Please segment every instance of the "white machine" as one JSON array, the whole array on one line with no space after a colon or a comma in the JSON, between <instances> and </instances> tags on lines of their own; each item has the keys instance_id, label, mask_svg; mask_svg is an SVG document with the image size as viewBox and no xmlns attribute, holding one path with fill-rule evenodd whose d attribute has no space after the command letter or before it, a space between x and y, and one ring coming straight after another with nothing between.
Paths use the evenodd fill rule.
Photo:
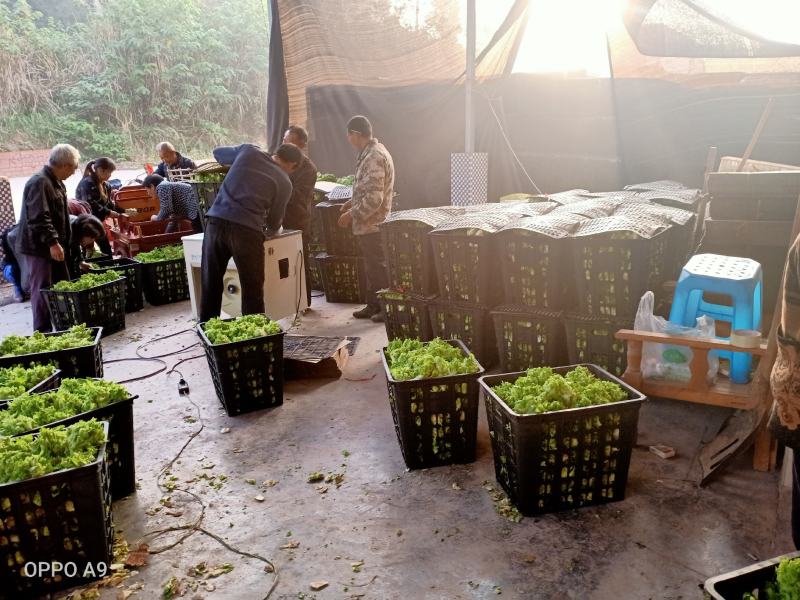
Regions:
<instances>
[{"instance_id":1,"label":"white machine","mask_svg":"<svg viewBox=\"0 0 800 600\"><path fill-rule=\"evenodd\" d=\"M302 233L295 230L285 230L278 236L264 241L264 266L265 270L264 293L266 313L273 320L294 317L297 312L307 308L306 284L303 260ZM195 319L198 319L201 293L202 246L204 233L182 237L188 278L192 312ZM223 283L222 312L230 317L241 316L241 288L236 264L231 260L228 265Z\"/></svg>"}]
</instances>

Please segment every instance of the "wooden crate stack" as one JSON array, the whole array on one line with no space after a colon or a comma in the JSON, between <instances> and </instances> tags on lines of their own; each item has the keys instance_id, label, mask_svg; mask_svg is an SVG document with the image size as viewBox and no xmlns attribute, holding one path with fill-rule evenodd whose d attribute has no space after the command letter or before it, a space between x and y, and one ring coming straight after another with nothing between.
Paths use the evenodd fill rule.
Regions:
<instances>
[{"instance_id":1,"label":"wooden crate stack","mask_svg":"<svg viewBox=\"0 0 800 600\"><path fill-rule=\"evenodd\" d=\"M794 215L800 193L800 168L794 171L750 172L720 172L708 174L709 202L701 251L705 252L750 258L760 263L763 271L764 289L762 306L769 311L775 304L781 282L782 272L789 246Z\"/></svg>"}]
</instances>

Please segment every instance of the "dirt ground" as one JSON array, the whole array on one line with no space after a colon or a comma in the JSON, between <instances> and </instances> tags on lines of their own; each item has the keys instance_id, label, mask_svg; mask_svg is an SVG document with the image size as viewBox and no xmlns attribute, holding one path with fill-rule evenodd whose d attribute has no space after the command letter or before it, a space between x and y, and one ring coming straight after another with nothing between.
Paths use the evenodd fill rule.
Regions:
<instances>
[{"instance_id":1,"label":"dirt ground","mask_svg":"<svg viewBox=\"0 0 800 600\"><path fill-rule=\"evenodd\" d=\"M271 598L458 599L514 598L529 599L701 599L700 585L708 577L792 550L788 512L788 491L779 486L778 473L754 473L746 455L709 487L697 487L694 460L709 412L705 409L677 402L648 400L641 412L639 441L633 455L626 500L612 504L512 522L497 513L485 483L496 486L485 415L481 406L477 460L474 464L409 472L405 469L392 423L379 351L386 340L382 326L351 319L352 306L328 304L315 298L313 311L303 317L299 333L358 336L362 338L341 379L287 382L284 406L234 418L227 417L215 395L205 357L178 365L190 387L190 397L179 397L176 377L162 374L127 385L139 398L134 402L138 493L114 504L114 522L132 547L144 540L156 551L178 539L174 533L157 539L145 537L148 532L195 521L202 504L206 505L202 526L242 552L259 555L274 562L279 579ZM199 532L171 549L155 555L117 588L101 590L101 598L157 599L172 576L184 581L185 598L262 599L274 579L258 560L237 555ZM126 330L102 340L105 360L132 356L139 343L192 327L188 302L128 314ZM30 332L30 305L11 304L0 308L0 335ZM191 490L195 498L177 490L165 495L155 486L158 472L200 428L172 470L176 487ZM106 378L120 380L150 372L155 363L123 362L106 366ZM234 570L205 581L186 572L202 561L213 567L229 562ZM198 341L191 332L148 347L151 354L180 349ZM307 483L308 475L315 471L342 475L340 486ZM677 458L663 461L646 450L659 442L677 448ZM197 347L166 361L201 354ZM311 582L328 582L322 591L311 591Z\"/></svg>"}]
</instances>

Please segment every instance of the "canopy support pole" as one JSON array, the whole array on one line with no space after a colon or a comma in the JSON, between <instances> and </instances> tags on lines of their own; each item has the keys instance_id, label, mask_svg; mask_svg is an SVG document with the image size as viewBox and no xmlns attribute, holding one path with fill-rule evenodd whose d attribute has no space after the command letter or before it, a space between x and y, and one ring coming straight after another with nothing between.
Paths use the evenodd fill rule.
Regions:
<instances>
[{"instance_id":1,"label":"canopy support pole","mask_svg":"<svg viewBox=\"0 0 800 600\"><path fill-rule=\"evenodd\" d=\"M475 0L467 0L467 20L466 43L466 69L465 92L465 153L470 154L474 152L475 144L475 133L473 99L473 88L475 77L476 20L476 4Z\"/></svg>"}]
</instances>

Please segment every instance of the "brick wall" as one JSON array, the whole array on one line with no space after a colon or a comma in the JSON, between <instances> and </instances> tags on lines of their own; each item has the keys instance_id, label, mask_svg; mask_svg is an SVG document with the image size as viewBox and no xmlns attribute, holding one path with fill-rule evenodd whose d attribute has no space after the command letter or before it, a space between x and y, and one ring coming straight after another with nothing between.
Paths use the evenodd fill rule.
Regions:
<instances>
[{"instance_id":1,"label":"brick wall","mask_svg":"<svg viewBox=\"0 0 800 600\"><path fill-rule=\"evenodd\" d=\"M35 150L0 153L0 176L13 177L25 177L33 174L40 169L48 160L50 151L48 148L41 150Z\"/></svg>"}]
</instances>

